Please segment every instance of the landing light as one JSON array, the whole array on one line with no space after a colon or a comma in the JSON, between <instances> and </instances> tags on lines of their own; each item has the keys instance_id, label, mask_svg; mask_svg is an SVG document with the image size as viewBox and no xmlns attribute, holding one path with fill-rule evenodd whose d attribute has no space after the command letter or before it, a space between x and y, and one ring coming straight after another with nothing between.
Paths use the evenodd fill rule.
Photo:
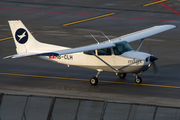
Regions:
<instances>
[{"instance_id":1,"label":"landing light","mask_svg":"<svg viewBox=\"0 0 180 120\"><path fill-rule=\"evenodd\" d=\"M151 67L152 64L151 63L147 66L150 67Z\"/></svg>"}]
</instances>

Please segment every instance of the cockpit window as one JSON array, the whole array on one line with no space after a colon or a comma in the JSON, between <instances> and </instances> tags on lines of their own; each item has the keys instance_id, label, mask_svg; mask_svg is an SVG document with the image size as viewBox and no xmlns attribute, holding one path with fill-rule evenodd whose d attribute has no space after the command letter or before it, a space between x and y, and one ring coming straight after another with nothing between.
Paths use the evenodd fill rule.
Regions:
<instances>
[{"instance_id":1,"label":"cockpit window","mask_svg":"<svg viewBox=\"0 0 180 120\"><path fill-rule=\"evenodd\" d=\"M123 42L117 43L115 48L114 46L113 49L115 55L120 55L124 53L125 52L134 50L132 48L128 43L129 42L124 41Z\"/></svg>"},{"instance_id":2,"label":"cockpit window","mask_svg":"<svg viewBox=\"0 0 180 120\"><path fill-rule=\"evenodd\" d=\"M109 48L103 48L105 49L100 49L96 50L98 51L98 55L111 55L111 49Z\"/></svg>"},{"instance_id":3,"label":"cockpit window","mask_svg":"<svg viewBox=\"0 0 180 120\"><path fill-rule=\"evenodd\" d=\"M124 53L125 52L134 50L132 48L128 43L129 42L124 41L122 42L120 42L115 44L116 46L117 47L113 47L113 51L115 55L120 55ZM98 55L112 55L111 48L106 48L102 49L98 49L97 52ZM91 53L91 51L87 51L83 53L85 54L90 55L93 55L93 52L95 54L96 53L94 49Z\"/></svg>"}]
</instances>

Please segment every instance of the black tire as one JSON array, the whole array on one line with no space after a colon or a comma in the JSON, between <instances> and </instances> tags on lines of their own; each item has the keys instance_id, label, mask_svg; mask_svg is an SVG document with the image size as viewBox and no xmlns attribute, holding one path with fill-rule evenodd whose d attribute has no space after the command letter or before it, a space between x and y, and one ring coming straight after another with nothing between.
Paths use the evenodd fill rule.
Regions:
<instances>
[{"instance_id":1,"label":"black tire","mask_svg":"<svg viewBox=\"0 0 180 120\"><path fill-rule=\"evenodd\" d=\"M95 86L96 85L98 84L98 78L94 76L90 79L90 84Z\"/></svg>"},{"instance_id":2,"label":"black tire","mask_svg":"<svg viewBox=\"0 0 180 120\"><path fill-rule=\"evenodd\" d=\"M121 78L125 78L126 77L126 73L118 73L118 76Z\"/></svg>"},{"instance_id":3,"label":"black tire","mask_svg":"<svg viewBox=\"0 0 180 120\"><path fill-rule=\"evenodd\" d=\"M142 82L142 81L141 77L137 76L139 77L135 78L135 81L137 84L141 84Z\"/></svg>"}]
</instances>

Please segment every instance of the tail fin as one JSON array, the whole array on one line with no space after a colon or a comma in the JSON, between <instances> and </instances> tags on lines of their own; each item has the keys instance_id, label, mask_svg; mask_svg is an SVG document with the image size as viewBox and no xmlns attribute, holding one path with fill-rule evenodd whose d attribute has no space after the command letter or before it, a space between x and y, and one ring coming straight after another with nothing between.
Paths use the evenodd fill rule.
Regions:
<instances>
[{"instance_id":1,"label":"tail fin","mask_svg":"<svg viewBox=\"0 0 180 120\"><path fill-rule=\"evenodd\" d=\"M14 41L16 46L16 50L18 54L27 52L31 49L32 49L38 44L40 43L33 37L33 36L25 26L20 20L15 20L11 21L8 21L11 29L11 31L13 35Z\"/></svg>"},{"instance_id":2,"label":"tail fin","mask_svg":"<svg viewBox=\"0 0 180 120\"><path fill-rule=\"evenodd\" d=\"M11 29L16 47L16 50L18 54L13 55L5 57L4 58L4 59L9 58L16 58L29 56L38 55L50 56L51 55L56 55L58 54L53 52L61 50L69 49L69 48L61 46L54 45L38 42L40 41L37 41L25 26L20 20L14 20L12 21L8 21Z\"/></svg>"}]
</instances>

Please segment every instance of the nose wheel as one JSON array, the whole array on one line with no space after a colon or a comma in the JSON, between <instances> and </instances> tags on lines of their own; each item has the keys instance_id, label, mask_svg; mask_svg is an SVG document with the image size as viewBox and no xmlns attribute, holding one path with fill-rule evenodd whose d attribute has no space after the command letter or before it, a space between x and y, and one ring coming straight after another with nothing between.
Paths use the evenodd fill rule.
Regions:
<instances>
[{"instance_id":1,"label":"nose wheel","mask_svg":"<svg viewBox=\"0 0 180 120\"><path fill-rule=\"evenodd\" d=\"M135 81L137 84L141 84L142 82L142 78L137 75L136 76Z\"/></svg>"}]
</instances>

